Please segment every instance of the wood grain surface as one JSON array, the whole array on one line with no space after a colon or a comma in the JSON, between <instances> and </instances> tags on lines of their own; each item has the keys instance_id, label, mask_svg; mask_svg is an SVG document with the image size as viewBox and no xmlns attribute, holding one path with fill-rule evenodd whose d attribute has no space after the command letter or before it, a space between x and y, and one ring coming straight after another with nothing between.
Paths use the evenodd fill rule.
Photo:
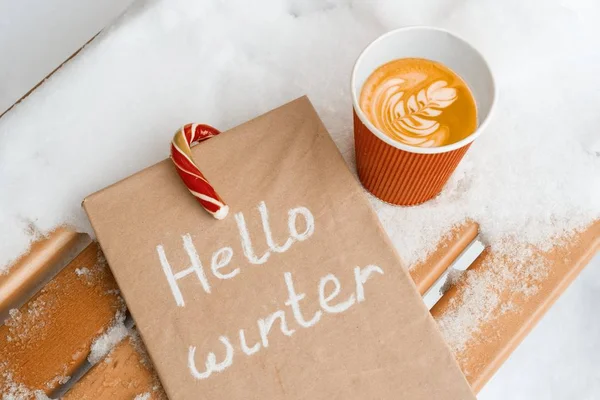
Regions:
<instances>
[{"instance_id":1,"label":"wood grain surface","mask_svg":"<svg viewBox=\"0 0 600 400\"><path fill-rule=\"evenodd\" d=\"M478 235L478 224L471 221L466 221L465 223L457 225L448 232L441 241L433 252L428 256L426 260L415 265L410 271L411 276L417 287L421 295L425 293L443 272L445 272L452 263L460 254L472 241Z\"/></svg>"},{"instance_id":2,"label":"wood grain surface","mask_svg":"<svg viewBox=\"0 0 600 400\"><path fill-rule=\"evenodd\" d=\"M149 360L146 356L141 341L135 337L128 337L123 340L109 353L105 359L97 364L63 396L62 400L92 400L99 399L122 400L131 400L138 396L148 400L161 400L167 398Z\"/></svg>"},{"instance_id":3,"label":"wood grain surface","mask_svg":"<svg viewBox=\"0 0 600 400\"><path fill-rule=\"evenodd\" d=\"M462 369L475 392L479 391L498 369L577 276L600 248L600 221L596 221L585 230L547 251L534 250L523 258L498 258L493 251L487 250L477 259L468 272L476 277L486 273L491 279L489 293L498 296L498 304L485 319L480 322L471 338L466 342L463 348L455 349L455 355ZM456 312L469 298L469 278L461 280L451 288L431 311L435 319L440 321L449 316L458 318ZM515 284L520 286L520 290L515 290Z\"/></svg>"},{"instance_id":4,"label":"wood grain surface","mask_svg":"<svg viewBox=\"0 0 600 400\"><path fill-rule=\"evenodd\" d=\"M18 308L34 294L51 278L53 273L57 273L60 269L62 260L68 258L68 253L76 247L78 243L83 241L82 236L69 229L60 227L45 237L33 243L31 249L10 266L9 273L0 274L0 318L4 319L8 314L8 309Z\"/></svg>"},{"instance_id":5,"label":"wood grain surface","mask_svg":"<svg viewBox=\"0 0 600 400\"><path fill-rule=\"evenodd\" d=\"M84 363L89 353L93 340L113 323L117 312L123 312L125 307L118 293L116 283L105 264L96 244L91 244L37 294L19 309L11 309L11 316L0 328L0 352L2 359L0 366L0 390L6 394L15 385L23 385L31 390L39 390L49 394L72 375L74 371Z\"/></svg>"}]
</instances>

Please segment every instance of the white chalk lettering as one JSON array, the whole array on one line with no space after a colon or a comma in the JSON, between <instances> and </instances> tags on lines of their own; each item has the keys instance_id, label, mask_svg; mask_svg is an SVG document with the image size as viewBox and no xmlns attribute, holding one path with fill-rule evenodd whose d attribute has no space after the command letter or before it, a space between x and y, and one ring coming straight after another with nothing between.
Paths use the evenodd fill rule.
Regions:
<instances>
[{"instance_id":1,"label":"white chalk lettering","mask_svg":"<svg viewBox=\"0 0 600 400\"><path fill-rule=\"evenodd\" d=\"M251 355L259 351L261 347L260 342L258 342L251 347L248 346L247 343L245 336L245 333L243 329L239 329L240 346L243 352L247 355Z\"/></svg>"},{"instance_id":2,"label":"white chalk lettering","mask_svg":"<svg viewBox=\"0 0 600 400\"><path fill-rule=\"evenodd\" d=\"M227 273L221 273L220 270L229 264L232 258L233 254L233 250L229 247L224 247L213 253L211 261L211 269L213 273L217 278L225 280L230 279L234 277L240 273L240 268L234 268L231 272Z\"/></svg>"},{"instance_id":3,"label":"white chalk lettering","mask_svg":"<svg viewBox=\"0 0 600 400\"><path fill-rule=\"evenodd\" d=\"M356 292L357 302L361 302L365 300L364 285L370 277L370 275L376 272L382 275L384 274L383 270L379 267L375 265L368 265L362 269L357 266L354 270L356 285Z\"/></svg>"},{"instance_id":4,"label":"white chalk lettering","mask_svg":"<svg viewBox=\"0 0 600 400\"><path fill-rule=\"evenodd\" d=\"M223 335L218 337L225 350L222 361L218 362L215 352L207 352L203 368L198 369L196 363L196 346L188 346L188 369L194 378L200 380L209 378L212 374L222 372L232 365L236 351L251 356L269 347L269 343L275 339L276 331L275 325L279 323L279 331L285 336L290 337L296 333L296 327L308 329L318 324L325 315L343 313L355 305L365 301L365 286L376 274L384 275L383 269L376 265L367 265L363 267L355 266L353 270L354 285L353 292L340 296L342 287L340 280L332 273L322 276L316 285L319 309L315 310L307 310L307 305L316 304L316 297L311 301L305 300L308 294L296 290L293 272L285 272L283 276L288 296L284 303L285 307L257 320L253 331L258 339L250 339L250 346L246 337L248 330L238 329L239 346L233 346L227 335ZM263 254L257 256L243 212L235 213L235 220L239 234L244 257L249 263L258 265L266 263L272 254L286 252L297 242L305 241L315 233L315 218L307 207L298 207L290 209L287 214L288 237L282 242L283 238L274 239L269 212L265 202L261 201L257 208L261 219L264 241L254 242L267 247ZM203 267L200 257L194 245L190 233L182 236L183 248L189 259L190 265L175 273L168 260L163 245L156 246L158 257L172 294L178 307L185 307L185 302L178 281L194 273L206 294L211 294L211 286ZM225 280L233 279L244 271L243 264L233 265L234 249L229 246L223 246L214 252L210 260L210 270L216 279ZM217 284L213 290L217 291L221 286ZM288 326L288 315L293 326ZM290 265L284 259L282 265ZM227 310L235 313L237 310ZM301 216L304 221L299 221Z\"/></svg>"},{"instance_id":5,"label":"white chalk lettering","mask_svg":"<svg viewBox=\"0 0 600 400\"><path fill-rule=\"evenodd\" d=\"M188 366L193 377L199 380L208 378L214 372L221 372L233 364L234 349L226 336L220 336L219 340L221 341L226 348L226 355L224 360L218 364L216 361L216 355L212 352L208 353L205 364L206 368L206 372L199 372L196 366L195 357L196 347L190 345L188 352Z\"/></svg>"},{"instance_id":6,"label":"white chalk lettering","mask_svg":"<svg viewBox=\"0 0 600 400\"><path fill-rule=\"evenodd\" d=\"M355 302L355 295L353 294L346 300L342 302L335 305L330 305L329 302L334 299L339 295L341 289L341 285L337 277L333 274L329 274L322 278L319 283L319 299L321 307L325 312L334 314L343 312L350 308ZM332 282L335 286L333 291L327 296L325 296L325 289L328 282Z\"/></svg>"},{"instance_id":7,"label":"white chalk lettering","mask_svg":"<svg viewBox=\"0 0 600 400\"><path fill-rule=\"evenodd\" d=\"M261 201L257 207L260 214L266 243L269 249L259 256L255 252L245 218L242 212L235 213L235 218L240 237L243 253L246 259L252 264L265 264L272 253L283 253L289 250L295 242L306 240L313 235L315 228L314 217L307 207L297 207L288 211L288 224L289 236L281 246L274 240L269 218L269 213L265 202ZM192 266L175 273L169 263L163 245L159 244L156 248L159 260L176 303L180 307L185 307L185 302L177 281L194 272L206 293L211 293L211 286L208 280L190 234L182 235L184 249L187 253ZM233 248L226 245L212 254L210 269L215 277L222 280L232 279L241 273L241 268L237 267L230 270L224 268L231 263L233 256ZM302 216L304 220L304 230L298 233L298 216Z\"/></svg>"},{"instance_id":8,"label":"white chalk lettering","mask_svg":"<svg viewBox=\"0 0 600 400\"><path fill-rule=\"evenodd\" d=\"M340 294L341 285L337 277L333 274L328 274L319 281L318 288L320 304L323 311L332 314L340 313L349 309L352 305L365 301L364 290L364 285L376 271L380 275L384 274L383 269L375 265L368 265L363 268L358 267L354 268L354 277L356 284L356 293L351 295L346 301L334 305L328 304ZM239 329L239 349L248 356L258 353L261 349L269 347L269 334L278 319L280 323L280 330L286 336L292 336L296 330L288 328L285 311L279 309L265 318L257 320L258 331L261 339L250 347L247 343L245 329ZM217 364L216 356L213 352L209 352L206 358L206 371L200 373L196 367L195 360L196 347L190 346L188 354L188 366L193 377L197 379L205 379L215 372L221 372L232 365L235 350L226 336L220 336L221 343L225 346L226 352L225 359ZM299 302L307 296L303 293L297 294L294 287L292 273L286 272L284 278L288 291L289 297L285 304L291 307L296 321L300 327L309 328L315 325L324 314L321 310L317 311L309 322L304 319L300 309ZM327 297L325 293L326 286L331 281L335 287Z\"/></svg>"},{"instance_id":9,"label":"white chalk lettering","mask_svg":"<svg viewBox=\"0 0 600 400\"><path fill-rule=\"evenodd\" d=\"M269 342L268 335L276 319L280 319L280 329L283 334L287 336L291 336L295 331L294 329L289 329L287 325L284 311L279 310L269 315L269 316L264 319L258 319L258 325L261 337L263 347L268 348Z\"/></svg>"},{"instance_id":10,"label":"white chalk lettering","mask_svg":"<svg viewBox=\"0 0 600 400\"><path fill-rule=\"evenodd\" d=\"M206 293L211 293L210 285L204 272L204 270L197 252L194 246L190 235L188 234L182 236L185 251L190 259L191 263L190 267L181 271L174 273L167 259L163 246L159 244L156 248L162 268L168 282L173 295L178 306L184 307L185 303L181 292L177 284L177 280L181 279L192 273L196 273L196 275L200 281L202 286Z\"/></svg>"},{"instance_id":11,"label":"white chalk lettering","mask_svg":"<svg viewBox=\"0 0 600 400\"><path fill-rule=\"evenodd\" d=\"M312 214L308 208L304 207L296 207L298 208L291 209L288 213L288 226L291 236L295 239L299 241L303 241L309 238L314 232L314 218ZM298 215L302 215L304 217L306 226L304 232L298 233L296 226L296 219Z\"/></svg>"},{"instance_id":12,"label":"white chalk lettering","mask_svg":"<svg viewBox=\"0 0 600 400\"><path fill-rule=\"evenodd\" d=\"M267 244L271 250L278 253L282 253L286 251L290 248L294 241L293 237L289 237L284 244L280 246L275 243L273 238L269 221L268 211L265 202L261 201L258 207L261 217L263 228L264 233Z\"/></svg>"},{"instance_id":13,"label":"white chalk lettering","mask_svg":"<svg viewBox=\"0 0 600 400\"><path fill-rule=\"evenodd\" d=\"M288 300L284 304L288 306L291 306L294 317L297 323L304 328L308 328L315 325L320 319L323 313L320 310L316 311L312 318L308 321L305 320L299 305L300 300L304 299L306 295L304 293L296 294L294 286L292 276L290 272L286 272L284 275L284 279L288 290L289 296Z\"/></svg>"},{"instance_id":14,"label":"white chalk lettering","mask_svg":"<svg viewBox=\"0 0 600 400\"><path fill-rule=\"evenodd\" d=\"M263 264L267 261L271 253L267 250L261 257L257 257L255 254L245 220L242 212L235 213L235 218L241 238L241 243L244 254L250 263L258 265Z\"/></svg>"}]
</instances>

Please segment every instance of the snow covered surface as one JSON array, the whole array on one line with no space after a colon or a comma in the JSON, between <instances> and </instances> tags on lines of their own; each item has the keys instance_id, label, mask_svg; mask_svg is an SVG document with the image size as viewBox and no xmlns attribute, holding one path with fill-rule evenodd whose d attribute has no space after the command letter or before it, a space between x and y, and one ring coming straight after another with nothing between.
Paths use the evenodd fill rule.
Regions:
<instances>
[{"instance_id":1,"label":"snow covered surface","mask_svg":"<svg viewBox=\"0 0 600 400\"><path fill-rule=\"evenodd\" d=\"M600 254L586 267L578 278L567 290L493 377L484 387L478 396L479 400L597 400L600 396L600 321L598 317L600 285Z\"/></svg>"},{"instance_id":2,"label":"snow covered surface","mask_svg":"<svg viewBox=\"0 0 600 400\"><path fill-rule=\"evenodd\" d=\"M477 141L440 198L422 206L408 209L396 208L373 202L386 228L408 265L422 259L449 227L469 216L480 223L484 239L501 253L512 255L526 242L544 248L554 243L551 239L582 227L600 215L600 112L600 81L596 75L600 58L599 5L592 1L465 1L445 0L432 3L401 1L370 2L322 1L205 2L163 0L139 3L27 99L0 120L0 266L5 266L25 250L36 234L45 233L63 222L90 231L79 202L84 196L166 157L172 132L184 122L206 122L225 130L301 95L307 93L348 162L353 165L349 81L353 61L364 46L381 33L400 26L418 24L441 26L460 34L481 50L490 62L498 82L500 101L488 133ZM549 398L569 398L570 393L551 388L564 378L578 379L571 387L580 389L578 398L593 397L595 376L568 372L579 366L598 366L598 360L582 351L577 361L563 360L572 368L540 361L540 379L547 379L542 386L523 385L524 398L538 398L539 390L548 390ZM593 312L600 301L584 296L600 279L596 264L583 284L580 278L574 300L560 300L570 310L553 325L580 337L581 346L599 346L599 322L572 319L574 308ZM547 355L556 354L546 348L567 338L547 331L532 345L530 337L506 364L517 363L518 368L540 360L537 344L545 342ZM482 398L501 398L503 384L494 384L499 378L516 385L517 369L505 367L483 392ZM495 299L483 299L482 313ZM549 317L532 333L540 332ZM556 382L548 377L561 376Z\"/></svg>"},{"instance_id":3,"label":"snow covered surface","mask_svg":"<svg viewBox=\"0 0 600 400\"><path fill-rule=\"evenodd\" d=\"M39 390L32 391L22 384L14 382L12 375L6 373L3 377L5 381L5 387L3 387L3 393L0 393L2 396L2 400L21 400L25 399L42 400L50 400L43 391Z\"/></svg>"},{"instance_id":4,"label":"snow covered surface","mask_svg":"<svg viewBox=\"0 0 600 400\"><path fill-rule=\"evenodd\" d=\"M90 353L88 357L90 364L95 365L105 357L119 342L129 334L129 330L125 325L125 314L120 311L116 314L114 323L108 330L96 338L94 340L91 346Z\"/></svg>"},{"instance_id":5,"label":"snow covered surface","mask_svg":"<svg viewBox=\"0 0 600 400\"><path fill-rule=\"evenodd\" d=\"M6 40L0 39L0 51L2 62L0 62L0 115L52 71L105 26L106 22L113 18L119 12L125 9L131 0L80 0L76 2L72 0L53 0L50 8L46 0L0 0L0 31ZM21 68L14 68L16 63Z\"/></svg>"}]
</instances>

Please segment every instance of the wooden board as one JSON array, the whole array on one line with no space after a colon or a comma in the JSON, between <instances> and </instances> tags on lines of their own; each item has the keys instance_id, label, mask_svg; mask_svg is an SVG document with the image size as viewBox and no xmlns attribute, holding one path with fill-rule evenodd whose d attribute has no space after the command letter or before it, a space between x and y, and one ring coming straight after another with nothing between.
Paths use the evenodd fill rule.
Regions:
<instances>
[{"instance_id":1,"label":"wooden board","mask_svg":"<svg viewBox=\"0 0 600 400\"><path fill-rule=\"evenodd\" d=\"M62 397L63 400L91 400L100 399L123 400L131 400L138 396L148 400L167 399L149 360L146 356L141 341L134 336L125 338L109 353L105 359L97 364Z\"/></svg>"},{"instance_id":2,"label":"wooden board","mask_svg":"<svg viewBox=\"0 0 600 400\"><path fill-rule=\"evenodd\" d=\"M437 279L472 241L478 235L478 224L471 221L467 221L454 227L446 234L437 247L427 258L427 259L411 268L410 273L421 295L425 293Z\"/></svg>"},{"instance_id":3,"label":"wooden board","mask_svg":"<svg viewBox=\"0 0 600 400\"><path fill-rule=\"evenodd\" d=\"M48 394L65 381L79 367L85 362L94 339L111 325L118 311L124 312L124 305L119 295L115 281L103 263L96 244L92 244L87 248L52 280L35 296L18 310L12 310L11 316L0 329L0 352L2 359L0 366L0 390L6 393L11 388L21 385L31 390L39 390Z\"/></svg>"},{"instance_id":4,"label":"wooden board","mask_svg":"<svg viewBox=\"0 0 600 400\"><path fill-rule=\"evenodd\" d=\"M0 317L2 321L8 314L9 309L19 307L41 288L61 266L61 261L68 257L68 253L82 240L80 235L66 228L58 228L46 237L32 244L30 251L18 259L14 264L10 266L9 273L0 276Z\"/></svg>"},{"instance_id":5,"label":"wooden board","mask_svg":"<svg viewBox=\"0 0 600 400\"><path fill-rule=\"evenodd\" d=\"M454 346L456 358L475 392L479 391L571 283L600 248L600 221L597 221L587 229L564 242L558 244L548 251L531 251L523 260L499 258L492 252L487 250L477 259L467 276L450 289L442 299L432 310L432 315L442 324L449 319L465 318L465 313L477 314L472 305L467 303L473 300L473 281L479 279L490 280L489 295L497 296L497 304L486 318L479 322L472 336L462 346ZM442 332L452 337L453 331L445 331L442 325ZM447 337L452 348L456 339Z\"/></svg>"}]
</instances>

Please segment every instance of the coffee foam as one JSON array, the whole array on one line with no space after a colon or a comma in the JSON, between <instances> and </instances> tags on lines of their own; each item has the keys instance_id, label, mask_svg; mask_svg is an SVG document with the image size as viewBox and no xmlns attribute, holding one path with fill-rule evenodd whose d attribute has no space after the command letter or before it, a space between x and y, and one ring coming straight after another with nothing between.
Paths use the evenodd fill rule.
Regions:
<instances>
[{"instance_id":1,"label":"coffee foam","mask_svg":"<svg viewBox=\"0 0 600 400\"><path fill-rule=\"evenodd\" d=\"M396 59L384 65L373 72L363 86L360 98L360 107L367 117L375 126L393 139L412 146L423 147L437 147L453 143L463 139L475 131L477 122L475 101L466 83L456 74L442 64L428 60L413 58Z\"/></svg>"}]
</instances>

